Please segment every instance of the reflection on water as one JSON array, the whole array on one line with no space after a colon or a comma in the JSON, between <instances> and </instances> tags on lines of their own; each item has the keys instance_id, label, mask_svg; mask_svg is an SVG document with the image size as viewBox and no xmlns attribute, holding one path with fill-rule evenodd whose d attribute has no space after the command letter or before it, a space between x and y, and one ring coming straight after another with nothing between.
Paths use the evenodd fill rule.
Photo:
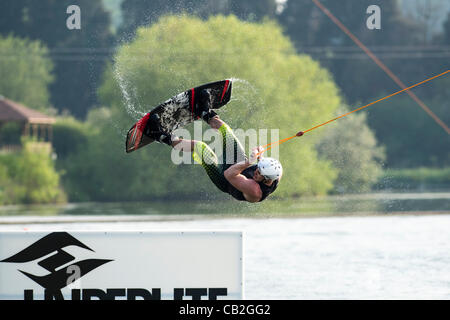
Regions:
<instances>
[{"instance_id":1,"label":"reflection on water","mask_svg":"<svg viewBox=\"0 0 450 320\"><path fill-rule=\"evenodd\" d=\"M450 212L450 193L397 193L393 194L385 193L358 195L318 197L308 197L284 200L267 200L261 203L253 204L231 200L179 201L162 201L118 203L84 203L60 205L12 206L0 207L0 216L22 215L45 216L68 215L167 215L171 214L182 215L194 215L211 214L249 216L312 216L355 214L374 214L412 212Z\"/></svg>"}]
</instances>

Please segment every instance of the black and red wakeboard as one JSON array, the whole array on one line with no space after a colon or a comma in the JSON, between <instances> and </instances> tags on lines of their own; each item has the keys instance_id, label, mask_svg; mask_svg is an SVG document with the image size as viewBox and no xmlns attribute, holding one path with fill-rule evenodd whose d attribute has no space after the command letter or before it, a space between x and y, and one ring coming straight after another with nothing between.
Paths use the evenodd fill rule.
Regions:
<instances>
[{"instance_id":1,"label":"black and red wakeboard","mask_svg":"<svg viewBox=\"0 0 450 320\"><path fill-rule=\"evenodd\" d=\"M155 141L144 133L150 116L154 114L158 114L161 127L167 132L171 133L176 129L181 128L199 118L194 115L194 109L198 101L199 93L205 89L209 89L211 96L211 109L219 109L230 101L232 85L232 80L228 79L202 85L188 90L177 95L167 100L154 108L132 126L127 135L126 142L126 152L129 153L138 149Z\"/></svg>"}]
</instances>

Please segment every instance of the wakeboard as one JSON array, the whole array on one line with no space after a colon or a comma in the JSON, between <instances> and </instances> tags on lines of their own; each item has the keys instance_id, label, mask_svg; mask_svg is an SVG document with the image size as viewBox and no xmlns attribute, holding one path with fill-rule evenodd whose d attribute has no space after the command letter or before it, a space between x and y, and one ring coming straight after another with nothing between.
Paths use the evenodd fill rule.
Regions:
<instances>
[{"instance_id":1,"label":"wakeboard","mask_svg":"<svg viewBox=\"0 0 450 320\"><path fill-rule=\"evenodd\" d=\"M209 89L211 96L211 109L219 109L230 101L232 85L232 80L228 79L202 85L185 91L167 100L154 108L133 125L128 132L126 140L126 152L129 153L151 143L155 140L145 134L148 121L151 115L158 114L161 127L167 132L171 133L176 129L181 128L198 119L194 114L194 109L199 99L199 93L205 89Z\"/></svg>"}]
</instances>

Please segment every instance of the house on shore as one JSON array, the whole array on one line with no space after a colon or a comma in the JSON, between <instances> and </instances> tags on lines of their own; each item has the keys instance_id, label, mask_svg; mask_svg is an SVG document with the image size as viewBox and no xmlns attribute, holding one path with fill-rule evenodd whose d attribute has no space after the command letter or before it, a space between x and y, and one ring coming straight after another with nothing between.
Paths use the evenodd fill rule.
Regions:
<instances>
[{"instance_id":1,"label":"house on shore","mask_svg":"<svg viewBox=\"0 0 450 320\"><path fill-rule=\"evenodd\" d=\"M38 143L43 146L50 147L53 139L53 131L52 126L55 121L55 119L40 112L29 108L21 104L0 96L0 148L13 150L20 148L20 137L22 136L35 138Z\"/></svg>"}]
</instances>

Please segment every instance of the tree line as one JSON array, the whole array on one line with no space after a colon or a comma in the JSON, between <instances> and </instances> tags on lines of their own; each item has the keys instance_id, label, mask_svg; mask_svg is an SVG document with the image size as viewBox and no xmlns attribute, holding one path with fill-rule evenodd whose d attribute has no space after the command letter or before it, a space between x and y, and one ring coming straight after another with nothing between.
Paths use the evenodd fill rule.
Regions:
<instances>
[{"instance_id":1,"label":"tree line","mask_svg":"<svg viewBox=\"0 0 450 320\"><path fill-rule=\"evenodd\" d=\"M132 105L141 107L140 112L146 112L149 108L190 85L226 77L231 73L249 81L256 89L263 86L257 82L260 77L273 77L273 87L284 88L284 103L291 116L298 113L295 126L289 123L288 113L275 122L281 128L297 128L320 122L398 90L396 84L381 70L310 0L288 0L283 5L274 0L224 0L167 0L163 1L123 0L120 5L122 23L114 29L110 13L102 0L56 1L17 0L0 2L0 65L0 93L34 108L65 116L55 127L55 149L58 155L57 168L64 173L62 180L73 199L84 200L100 199L111 200L124 194L120 179L110 184L102 182L109 170L116 170L129 160L122 155L117 156L123 133L133 120L125 111L124 87L128 88ZM315 171L301 173L291 189L298 191L289 194L315 194L338 190L344 192L369 189L382 167L403 168L424 166L447 167L450 161L449 137L407 95L394 98L318 133L312 146L302 146L305 159L316 163ZM450 45L450 14L446 21L442 32L433 34L426 19L411 19L402 11L398 1L362 0L335 1L321 0L323 4L365 44L406 84L414 83L449 68L445 49ZM450 124L448 92L449 79L445 78L414 91L445 123ZM152 47L152 64L141 70L135 68L121 52L131 45L138 50L148 50L141 38L150 34L158 34L149 47L159 40L160 48ZM270 59L285 59L292 72L280 71L270 74L251 69L252 57L258 57L264 53L264 64ZM66 9L72 3L81 6L82 30L69 30L65 27ZM378 4L382 10L382 30L368 30L365 23L367 6ZM261 108L269 108L283 101L283 95L256 97L246 91L241 94L248 100L258 99ZM186 35L192 40L181 38L179 29L170 30L168 16L175 16L187 30L190 23L198 26L195 32ZM334 101L320 117L313 111L311 102L319 99ZM257 35L258 25L265 26L266 35L272 29L277 38L270 42ZM94 177L102 188L87 191L96 184L82 182L82 175ZM247 24L255 27L248 30L250 46L243 42L240 32ZM224 20L221 27L212 17L234 15L238 20ZM220 48L230 56L216 56L209 46ZM198 74L186 67L187 63L195 64L204 72ZM179 170L168 166L166 170L168 177L165 185L172 179L169 170ZM150 187L149 194L158 195L158 189ZM323 75L315 77L317 67L324 71ZM305 76L305 82L292 81L299 76ZM247 58L249 67L239 72ZM117 142L117 149L103 147ZM217 37L216 42L209 43L207 37ZM198 47L187 47L188 42L197 43ZM124 192L131 198L135 189ZM304 85L305 89L293 87L295 83ZM229 62L218 66L216 59ZM178 42L171 42L166 37L173 36ZM296 55L301 63L290 61ZM324 82L322 86L314 85L315 81ZM144 151L139 157L150 157ZM184 187L179 187L178 193L183 194ZM322 182L314 182L314 174ZM209 74L208 67L215 68ZM141 161L152 161L151 157Z\"/></svg>"},{"instance_id":2,"label":"tree line","mask_svg":"<svg viewBox=\"0 0 450 320\"><path fill-rule=\"evenodd\" d=\"M122 20L116 31L112 26L111 15L102 0L52 1L15 0L1 2L0 34L4 37L11 35L32 40L38 40L46 47L53 66L52 72L53 80L49 84L49 98L43 100L46 105L52 105L59 112L65 112L83 120L91 108L99 105L97 94L105 67L112 57L117 46L132 39L138 26L155 24L162 15L187 13L206 19L214 14L235 15L241 20L253 22L267 18L277 21L294 44L297 52L310 55L331 72L347 103L354 107L397 90L398 86L377 66L310 0L287 0L283 6L275 0L199 0L127 0L119 1ZM450 12L440 33L433 33L431 27L436 11L445 9L443 2L435 1L430 5L424 0L416 15L410 16L400 5L400 1L362 0L350 0L344 1L322 0L321 3L346 25L349 30L377 54L390 69L406 84L414 83L448 68L448 47L450 43ZM448 145L450 141L447 134L410 99L398 97L389 102L389 106L373 108L367 111L369 126L373 128L380 143L386 146L387 167L448 166L450 157ZM427 87L416 89L417 94L448 126L449 120L447 90L449 79L442 79ZM72 4L78 4L82 10L82 30L70 31L65 28L66 8ZM365 23L367 6L374 4L381 7L382 30L368 30ZM38 99L31 107L41 107L43 102ZM421 143L419 147L412 148L417 140Z\"/></svg>"}]
</instances>

